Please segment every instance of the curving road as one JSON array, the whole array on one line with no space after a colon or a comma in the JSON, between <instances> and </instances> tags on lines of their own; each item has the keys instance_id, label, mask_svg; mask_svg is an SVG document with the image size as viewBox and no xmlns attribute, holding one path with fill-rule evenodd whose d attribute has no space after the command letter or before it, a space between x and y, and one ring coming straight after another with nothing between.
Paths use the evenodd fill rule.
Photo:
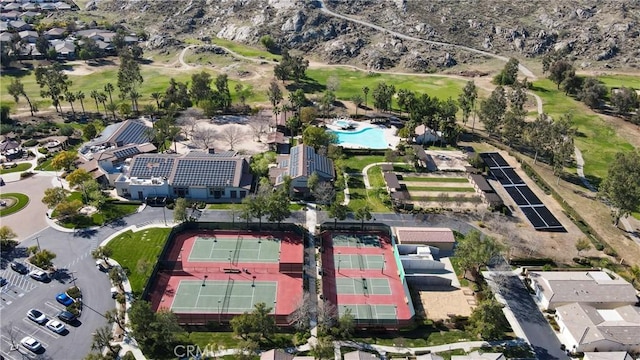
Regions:
<instances>
[{"instance_id":1,"label":"curving road","mask_svg":"<svg viewBox=\"0 0 640 360\"><path fill-rule=\"evenodd\" d=\"M332 11L327 8L323 0L318 0L321 12L322 12L330 16L339 18L375 29L376 30L387 33L402 39L420 42L447 47L455 48L494 58L506 62L510 59L506 57L485 51L461 45L438 41L428 40L404 34L361 20L355 19ZM534 73L523 65L519 63L519 69L522 74L529 78L535 79L537 78Z\"/></svg>"}]
</instances>

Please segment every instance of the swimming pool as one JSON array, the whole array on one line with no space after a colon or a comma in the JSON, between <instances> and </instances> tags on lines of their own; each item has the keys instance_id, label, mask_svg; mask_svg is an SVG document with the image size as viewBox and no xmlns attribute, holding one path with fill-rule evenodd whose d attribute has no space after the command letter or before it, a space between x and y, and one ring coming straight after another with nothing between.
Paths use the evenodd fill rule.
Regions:
<instances>
[{"instance_id":1,"label":"swimming pool","mask_svg":"<svg viewBox=\"0 0 640 360\"><path fill-rule=\"evenodd\" d=\"M327 130L333 133L338 137L338 145L346 147L366 148L373 149L386 149L390 147L385 139L383 130L376 128L365 128L357 131Z\"/></svg>"}]
</instances>

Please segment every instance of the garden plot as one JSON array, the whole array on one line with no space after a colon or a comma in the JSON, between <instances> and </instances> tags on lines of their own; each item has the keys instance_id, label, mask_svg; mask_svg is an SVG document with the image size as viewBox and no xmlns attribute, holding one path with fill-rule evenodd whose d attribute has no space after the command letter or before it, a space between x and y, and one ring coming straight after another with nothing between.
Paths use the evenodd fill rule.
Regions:
<instances>
[{"instance_id":1,"label":"garden plot","mask_svg":"<svg viewBox=\"0 0 640 360\"><path fill-rule=\"evenodd\" d=\"M475 207L481 200L473 187L466 177L448 174L433 175L413 174L406 174L400 181L401 185L405 186L410 196L411 202L421 207Z\"/></svg>"}]
</instances>

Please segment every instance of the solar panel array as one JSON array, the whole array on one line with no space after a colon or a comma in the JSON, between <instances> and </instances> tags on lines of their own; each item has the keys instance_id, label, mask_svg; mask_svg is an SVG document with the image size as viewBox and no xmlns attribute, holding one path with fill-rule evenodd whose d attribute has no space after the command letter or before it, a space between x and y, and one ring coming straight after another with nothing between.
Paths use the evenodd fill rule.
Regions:
<instances>
[{"instance_id":1,"label":"solar panel array","mask_svg":"<svg viewBox=\"0 0 640 360\"><path fill-rule=\"evenodd\" d=\"M311 147L307 153L307 157L306 161L309 168L309 173L317 172L321 174L326 174L332 177L333 173L333 166L331 160L324 156L315 153Z\"/></svg>"},{"instance_id":2,"label":"solar panel array","mask_svg":"<svg viewBox=\"0 0 640 360\"><path fill-rule=\"evenodd\" d=\"M172 186L192 186L215 187L220 187L233 186L238 161L232 160L223 160L214 157L209 159L203 158L183 158L178 160L174 177L173 176Z\"/></svg>"},{"instance_id":3,"label":"solar panel array","mask_svg":"<svg viewBox=\"0 0 640 360\"><path fill-rule=\"evenodd\" d=\"M149 137L148 132L150 128L143 124L137 121L129 121L125 129L116 137L115 142L120 146L130 144L141 144L149 141Z\"/></svg>"},{"instance_id":4,"label":"solar panel array","mask_svg":"<svg viewBox=\"0 0 640 360\"><path fill-rule=\"evenodd\" d=\"M517 173L499 153L481 153L480 156L488 167L491 175L502 185L536 230L547 231L566 231L559 221L555 217L546 207L543 203L527 185Z\"/></svg>"},{"instance_id":5,"label":"solar panel array","mask_svg":"<svg viewBox=\"0 0 640 360\"><path fill-rule=\"evenodd\" d=\"M133 177L142 178L167 177L170 175L175 159L161 156L136 156L131 165L130 176Z\"/></svg>"},{"instance_id":6,"label":"solar panel array","mask_svg":"<svg viewBox=\"0 0 640 360\"><path fill-rule=\"evenodd\" d=\"M292 148L291 148L290 152L289 171L289 175L293 178L294 178L300 175L299 160L300 153L302 150L302 146L296 146Z\"/></svg>"},{"instance_id":7,"label":"solar panel array","mask_svg":"<svg viewBox=\"0 0 640 360\"><path fill-rule=\"evenodd\" d=\"M113 152L114 156L118 159L124 159L132 157L132 156L140 153L139 149L135 146L130 147L122 149L119 149Z\"/></svg>"}]
</instances>

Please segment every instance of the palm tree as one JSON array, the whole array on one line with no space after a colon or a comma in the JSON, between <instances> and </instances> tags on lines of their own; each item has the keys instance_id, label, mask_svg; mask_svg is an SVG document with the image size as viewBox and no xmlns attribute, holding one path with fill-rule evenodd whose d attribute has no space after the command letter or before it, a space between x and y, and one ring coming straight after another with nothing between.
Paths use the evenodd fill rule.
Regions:
<instances>
[{"instance_id":1,"label":"palm tree","mask_svg":"<svg viewBox=\"0 0 640 360\"><path fill-rule=\"evenodd\" d=\"M365 110L366 112L367 104L367 96L369 92L369 88L366 86L365 85L362 89L363 95L364 93L364 98Z\"/></svg>"},{"instance_id":2,"label":"palm tree","mask_svg":"<svg viewBox=\"0 0 640 360\"><path fill-rule=\"evenodd\" d=\"M99 97L99 92L96 90L92 90L89 96L95 100L96 108L98 113L100 112L99 107L98 101Z\"/></svg>"},{"instance_id":3,"label":"palm tree","mask_svg":"<svg viewBox=\"0 0 640 360\"><path fill-rule=\"evenodd\" d=\"M274 113L276 122L276 129L278 125L278 115L280 114L281 110L279 106L277 104L275 107L274 105L272 112Z\"/></svg>"},{"instance_id":4,"label":"palm tree","mask_svg":"<svg viewBox=\"0 0 640 360\"><path fill-rule=\"evenodd\" d=\"M112 93L114 90L114 86L110 83L106 83L104 87L104 91L108 92L110 103L113 104L112 97Z\"/></svg>"},{"instance_id":5,"label":"palm tree","mask_svg":"<svg viewBox=\"0 0 640 360\"><path fill-rule=\"evenodd\" d=\"M151 104L147 104L143 106L142 112L147 115L151 117L155 114L156 110L156 109L155 105Z\"/></svg>"},{"instance_id":6,"label":"palm tree","mask_svg":"<svg viewBox=\"0 0 640 360\"><path fill-rule=\"evenodd\" d=\"M371 220L372 216L369 205L366 205L362 207L357 209L355 213L355 218L361 220L361 227L363 231L364 229L364 221L367 220L365 221Z\"/></svg>"},{"instance_id":7,"label":"palm tree","mask_svg":"<svg viewBox=\"0 0 640 360\"><path fill-rule=\"evenodd\" d=\"M153 92L152 94L151 92L151 97L156 101L157 109L159 109L161 108L160 101L162 97L162 94L158 92Z\"/></svg>"},{"instance_id":8,"label":"palm tree","mask_svg":"<svg viewBox=\"0 0 640 360\"><path fill-rule=\"evenodd\" d=\"M106 112L107 110L112 113L112 115L115 122L116 118L116 114L115 113L118 108L118 107L116 104L110 103L111 104L107 104L105 108L105 115L106 117Z\"/></svg>"},{"instance_id":9,"label":"palm tree","mask_svg":"<svg viewBox=\"0 0 640 360\"><path fill-rule=\"evenodd\" d=\"M138 100L140 97L140 95L136 90L132 90L129 95L131 99L132 103L132 109L137 115L138 111Z\"/></svg>"},{"instance_id":10,"label":"palm tree","mask_svg":"<svg viewBox=\"0 0 640 360\"><path fill-rule=\"evenodd\" d=\"M84 95L83 91L77 91L75 95L77 99L81 102L81 104L83 115L85 114L85 110L84 106L83 101L85 97L85 93Z\"/></svg>"},{"instance_id":11,"label":"palm tree","mask_svg":"<svg viewBox=\"0 0 640 360\"><path fill-rule=\"evenodd\" d=\"M176 154L177 152L177 141L176 141L182 130L180 127L176 126L172 126L167 129L167 138L171 139L174 145L174 150Z\"/></svg>"},{"instance_id":12,"label":"palm tree","mask_svg":"<svg viewBox=\"0 0 640 360\"><path fill-rule=\"evenodd\" d=\"M76 99L75 94L71 92L67 92L63 95L70 104L72 111L73 116L75 117L75 110L73 104L73 103Z\"/></svg>"},{"instance_id":13,"label":"palm tree","mask_svg":"<svg viewBox=\"0 0 640 360\"><path fill-rule=\"evenodd\" d=\"M107 116L107 109L106 105L107 95L104 93L100 92L98 96L98 99L103 106L105 110L105 116ZM114 113L114 117L115 119L115 115ZM111 104L113 104L112 102Z\"/></svg>"}]
</instances>

